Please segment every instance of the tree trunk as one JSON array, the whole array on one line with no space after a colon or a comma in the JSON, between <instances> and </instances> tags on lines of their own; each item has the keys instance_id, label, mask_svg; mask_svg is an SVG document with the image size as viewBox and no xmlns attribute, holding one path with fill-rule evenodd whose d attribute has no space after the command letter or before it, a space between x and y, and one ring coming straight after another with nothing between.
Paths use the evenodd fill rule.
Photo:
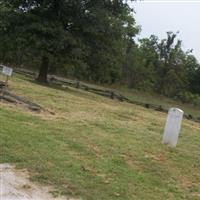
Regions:
<instances>
[{"instance_id":1,"label":"tree trunk","mask_svg":"<svg viewBox=\"0 0 200 200\"><path fill-rule=\"evenodd\" d=\"M122 68L122 75L126 84L130 85L131 79L130 72L128 64L128 58L131 51L131 47L132 48L134 44L132 40L133 39L130 39L127 46L126 50L125 61Z\"/></svg>"},{"instance_id":2,"label":"tree trunk","mask_svg":"<svg viewBox=\"0 0 200 200\"><path fill-rule=\"evenodd\" d=\"M42 62L40 68L38 78L36 79L37 81L42 83L46 83L48 82L47 79L49 64L49 58L47 56L43 56L42 58Z\"/></svg>"}]
</instances>

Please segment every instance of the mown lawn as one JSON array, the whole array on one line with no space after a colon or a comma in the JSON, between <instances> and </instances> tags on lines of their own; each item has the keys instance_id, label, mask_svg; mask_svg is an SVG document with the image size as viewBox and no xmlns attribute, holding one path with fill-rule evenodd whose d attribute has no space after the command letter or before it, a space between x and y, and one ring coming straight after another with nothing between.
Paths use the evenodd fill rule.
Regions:
<instances>
[{"instance_id":1,"label":"mown lawn","mask_svg":"<svg viewBox=\"0 0 200 200\"><path fill-rule=\"evenodd\" d=\"M173 200L186 199L200 199L200 124L188 120L184 120L178 144L176 149L171 149L161 144L163 129L165 122L166 114L147 109L126 103L115 101L86 92L70 88L63 90L39 85L22 76L15 75L10 83L10 89L17 94L22 95L28 99L43 106L48 111L39 113L34 113L20 106L14 106L1 102L0 107L0 163L14 163L17 167L28 169L32 175L32 180L47 184L53 185L55 188L54 194L62 194L72 197L80 197L86 200L112 200L116 199L123 200L146 200L153 199L158 200L169 199ZM56 113L53 116L49 111Z\"/></svg>"},{"instance_id":2,"label":"mown lawn","mask_svg":"<svg viewBox=\"0 0 200 200\"><path fill-rule=\"evenodd\" d=\"M196 105L196 106L192 104L184 103L179 100L168 98L164 96L153 93L149 93L141 91L134 89L127 88L122 86L116 86L113 88L116 88L118 90L123 94L131 99L135 101L149 104L160 105L164 108L168 109L172 107L177 107L184 110L185 114L189 114L193 116L195 118L199 118L200 120L200 107Z\"/></svg>"}]
</instances>

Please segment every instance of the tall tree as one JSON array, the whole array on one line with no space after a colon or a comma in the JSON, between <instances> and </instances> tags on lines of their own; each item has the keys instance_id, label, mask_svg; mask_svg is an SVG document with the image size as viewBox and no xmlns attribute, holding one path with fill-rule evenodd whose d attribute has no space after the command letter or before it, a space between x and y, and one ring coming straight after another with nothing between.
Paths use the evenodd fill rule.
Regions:
<instances>
[{"instance_id":1,"label":"tall tree","mask_svg":"<svg viewBox=\"0 0 200 200\"><path fill-rule=\"evenodd\" d=\"M18 48L20 53L23 52L26 56L35 57L40 60L40 68L39 75L37 80L41 82L46 82L50 63L53 60L59 60L63 63L67 63L76 65L82 63L87 67L87 71L90 79L97 81L112 81L111 79L115 80L120 74L120 66L125 35L124 28L127 21L126 17L129 15L129 20L131 11L127 3L122 0L101 0L58 0L6 0L0 2L6 6L10 12L3 18L10 23L2 33L7 35L11 38L10 43L15 44L15 48ZM134 26L134 22L130 25Z\"/></svg>"},{"instance_id":2,"label":"tall tree","mask_svg":"<svg viewBox=\"0 0 200 200\"><path fill-rule=\"evenodd\" d=\"M200 65L197 60L193 55L189 54L187 54L185 61L185 66L187 73L188 80L189 84L189 91L193 93L199 94L200 96Z\"/></svg>"}]
</instances>

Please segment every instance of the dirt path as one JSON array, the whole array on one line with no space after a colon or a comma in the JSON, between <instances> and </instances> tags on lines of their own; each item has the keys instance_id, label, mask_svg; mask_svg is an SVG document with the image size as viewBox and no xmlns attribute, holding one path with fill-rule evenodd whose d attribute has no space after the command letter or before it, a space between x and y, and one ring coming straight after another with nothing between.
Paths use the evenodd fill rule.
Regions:
<instances>
[{"instance_id":1,"label":"dirt path","mask_svg":"<svg viewBox=\"0 0 200 200\"><path fill-rule=\"evenodd\" d=\"M68 200L65 198L55 198L48 192L53 189L49 187L44 187L31 182L30 182L28 173L26 171L18 170L15 169L14 166L7 164L0 164L0 200ZM67 199L70 200L75 200L73 199Z\"/></svg>"}]
</instances>

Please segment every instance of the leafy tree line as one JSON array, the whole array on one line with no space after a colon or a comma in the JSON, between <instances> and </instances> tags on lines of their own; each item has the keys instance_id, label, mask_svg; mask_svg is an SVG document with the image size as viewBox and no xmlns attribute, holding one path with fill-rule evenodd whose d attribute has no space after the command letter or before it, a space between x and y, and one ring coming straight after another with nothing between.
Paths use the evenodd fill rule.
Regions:
<instances>
[{"instance_id":1,"label":"leafy tree line","mask_svg":"<svg viewBox=\"0 0 200 200\"><path fill-rule=\"evenodd\" d=\"M135 21L131 15L131 10L127 3L122 0L31 0L5 0L0 2L1 18L1 45L2 51L1 60L5 62L8 61L20 64L27 64L36 62L35 66L40 66L38 81L45 82L47 73L50 70L64 71L74 77L87 79L97 82L113 82L120 78L121 72L121 67L123 63L124 51L127 44L127 38L137 35L138 29L135 25Z\"/></svg>"},{"instance_id":2,"label":"leafy tree line","mask_svg":"<svg viewBox=\"0 0 200 200\"><path fill-rule=\"evenodd\" d=\"M7 63L39 69L39 74L37 80L41 82L47 82L47 74L50 72L59 73L66 76L99 83L120 83L134 88L156 92L171 97L176 97L186 101L197 100L200 93L200 66L195 57L189 52L184 52L181 47L181 41L176 39L177 35L168 31L166 39L159 40L154 34L149 38L144 38L135 43L135 37L140 31L134 20L133 13L127 1L123 0L4 0L0 1L0 62Z\"/></svg>"},{"instance_id":3,"label":"leafy tree line","mask_svg":"<svg viewBox=\"0 0 200 200\"><path fill-rule=\"evenodd\" d=\"M154 34L148 38L141 39L137 45L133 45L132 49L129 56L128 63L128 71L127 84L131 87L137 88L139 89L153 91L166 96L180 99L185 102L193 102L198 105L200 104L200 100L199 96L200 92L200 65L197 60L192 54L192 50L185 52L183 51L181 46L182 42L177 39L177 33L167 32L167 36L166 39L159 40Z\"/></svg>"}]
</instances>

